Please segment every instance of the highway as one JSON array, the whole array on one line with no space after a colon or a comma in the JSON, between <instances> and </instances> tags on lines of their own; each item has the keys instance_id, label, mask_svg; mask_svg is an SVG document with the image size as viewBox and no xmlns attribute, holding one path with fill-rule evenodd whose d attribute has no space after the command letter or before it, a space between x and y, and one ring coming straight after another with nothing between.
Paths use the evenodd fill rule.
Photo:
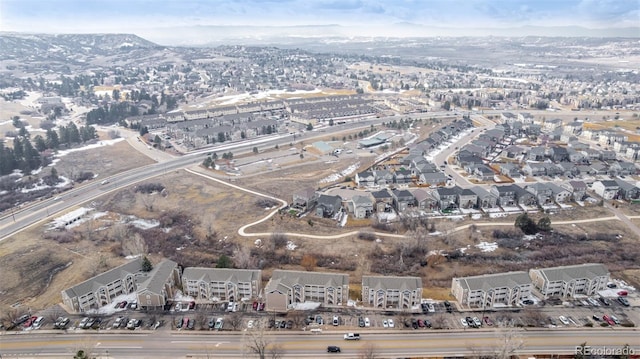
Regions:
<instances>
[{"instance_id":1,"label":"highway","mask_svg":"<svg viewBox=\"0 0 640 359\"><path fill-rule=\"evenodd\" d=\"M364 119L305 132L293 135L289 134L263 137L245 141L232 143L224 143L204 149L192 152L181 157L173 158L166 156L154 156L152 152L149 157L163 161L130 170L107 178L101 178L100 182L96 181L80 185L53 198L39 201L6 211L0 219L0 241L49 217L78 205L89 202L105 194L163 174L199 164L210 153L215 152L220 153L230 151L237 155L243 153L252 153L253 147L283 145L291 143L308 142L318 138L330 136L335 133L365 128L383 122L401 118L399 116ZM455 117L449 112L439 112L437 113L424 113L407 115L416 118L445 117ZM146 151L159 151L157 150L138 149L146 154ZM99 184L106 179L110 183L104 184Z\"/></svg>"},{"instance_id":2,"label":"highway","mask_svg":"<svg viewBox=\"0 0 640 359\"><path fill-rule=\"evenodd\" d=\"M495 353L506 339L521 355L552 354L574 354L575 347L585 342L592 347L621 347L627 343L638 352L637 342L638 332L634 330L591 329L585 330L522 330L509 332L506 328L504 332L498 330L432 331L427 332L399 331L393 334L381 332L371 333L361 333L362 341L346 341L342 339L343 332L313 334L306 332L273 334L265 331L264 340L280 347L284 358L318 358L327 357L356 358L366 344L373 344L378 357L386 358L420 356L457 356ZM231 358L253 357L247 353L247 344L252 338L247 332L231 334L215 332L130 332L122 331L118 333L71 333L33 332L22 334L3 334L0 338L0 347L2 358L21 357L69 358L80 349L90 350L92 355L98 358ZM339 354L326 352L327 345L337 345L343 351Z\"/></svg>"}]
</instances>

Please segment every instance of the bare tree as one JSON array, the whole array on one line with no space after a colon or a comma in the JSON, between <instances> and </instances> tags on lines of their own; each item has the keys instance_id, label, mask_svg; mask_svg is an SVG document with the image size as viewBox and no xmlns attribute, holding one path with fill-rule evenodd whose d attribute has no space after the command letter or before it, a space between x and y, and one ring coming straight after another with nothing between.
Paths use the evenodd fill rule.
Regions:
<instances>
[{"instance_id":1,"label":"bare tree","mask_svg":"<svg viewBox=\"0 0 640 359\"><path fill-rule=\"evenodd\" d=\"M273 343L271 337L266 334L264 325L260 325L254 330L246 332L246 336L244 336L245 345L249 353L254 355L261 359L271 358L272 359L278 359L282 357L283 351L281 345Z\"/></svg>"},{"instance_id":2,"label":"bare tree","mask_svg":"<svg viewBox=\"0 0 640 359\"><path fill-rule=\"evenodd\" d=\"M521 335L517 332L516 328L511 327L507 327L499 326L497 334L498 339L495 352L495 359L508 359L514 356L518 351L524 347L524 342Z\"/></svg>"},{"instance_id":3,"label":"bare tree","mask_svg":"<svg viewBox=\"0 0 640 359\"><path fill-rule=\"evenodd\" d=\"M143 204L145 208L148 212L152 212L154 211L154 207L156 200L156 196L152 194L142 194L140 197Z\"/></svg>"},{"instance_id":4,"label":"bare tree","mask_svg":"<svg viewBox=\"0 0 640 359\"><path fill-rule=\"evenodd\" d=\"M147 246L144 240L140 234L136 233L132 236L123 238L122 243L122 249L124 255L138 255L142 254L147 253Z\"/></svg>"},{"instance_id":5,"label":"bare tree","mask_svg":"<svg viewBox=\"0 0 640 359\"><path fill-rule=\"evenodd\" d=\"M273 233L269 239L268 244L270 250L274 251L281 248L285 247L287 245L288 239L286 235L281 233Z\"/></svg>"},{"instance_id":6,"label":"bare tree","mask_svg":"<svg viewBox=\"0 0 640 359\"><path fill-rule=\"evenodd\" d=\"M359 351L358 358L361 359L374 359L379 358L378 353L378 349L376 345L372 343L366 343Z\"/></svg>"},{"instance_id":7,"label":"bare tree","mask_svg":"<svg viewBox=\"0 0 640 359\"><path fill-rule=\"evenodd\" d=\"M245 246L237 245L233 253L233 262L237 268L244 269L255 268L255 261L251 254L249 247Z\"/></svg>"},{"instance_id":8,"label":"bare tree","mask_svg":"<svg viewBox=\"0 0 640 359\"><path fill-rule=\"evenodd\" d=\"M239 330L242 324L242 316L239 312L235 312L228 316L228 322L234 331L235 330Z\"/></svg>"}]
</instances>

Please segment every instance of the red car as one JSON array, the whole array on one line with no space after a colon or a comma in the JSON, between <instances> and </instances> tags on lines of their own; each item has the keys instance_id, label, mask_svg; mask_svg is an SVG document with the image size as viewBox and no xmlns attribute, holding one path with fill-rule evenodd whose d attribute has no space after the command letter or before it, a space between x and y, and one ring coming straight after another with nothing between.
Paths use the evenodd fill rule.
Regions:
<instances>
[{"instance_id":1,"label":"red car","mask_svg":"<svg viewBox=\"0 0 640 359\"><path fill-rule=\"evenodd\" d=\"M622 290L616 293L620 296L627 296L628 294L628 292L624 290Z\"/></svg>"},{"instance_id":2,"label":"red car","mask_svg":"<svg viewBox=\"0 0 640 359\"><path fill-rule=\"evenodd\" d=\"M253 308L253 310L258 310L258 307L259 303L255 301L254 301L252 306Z\"/></svg>"},{"instance_id":3,"label":"red car","mask_svg":"<svg viewBox=\"0 0 640 359\"><path fill-rule=\"evenodd\" d=\"M615 324L615 322L607 315L603 315L603 317L602 317L604 321L608 323L609 325L614 326Z\"/></svg>"},{"instance_id":4,"label":"red car","mask_svg":"<svg viewBox=\"0 0 640 359\"><path fill-rule=\"evenodd\" d=\"M195 308L196 304L196 302L195 301L191 301L189 304L188 308L189 310L193 310Z\"/></svg>"},{"instance_id":5,"label":"red car","mask_svg":"<svg viewBox=\"0 0 640 359\"><path fill-rule=\"evenodd\" d=\"M265 304L266 303L262 302L260 303L259 304L258 310L260 311L263 311L265 308Z\"/></svg>"},{"instance_id":6,"label":"red car","mask_svg":"<svg viewBox=\"0 0 640 359\"><path fill-rule=\"evenodd\" d=\"M121 303L120 301L119 307L121 308L125 308L127 305L127 301L122 301Z\"/></svg>"},{"instance_id":7,"label":"red car","mask_svg":"<svg viewBox=\"0 0 640 359\"><path fill-rule=\"evenodd\" d=\"M24 327L26 328L31 327L33 323L38 317L36 316L32 316L24 323Z\"/></svg>"}]
</instances>

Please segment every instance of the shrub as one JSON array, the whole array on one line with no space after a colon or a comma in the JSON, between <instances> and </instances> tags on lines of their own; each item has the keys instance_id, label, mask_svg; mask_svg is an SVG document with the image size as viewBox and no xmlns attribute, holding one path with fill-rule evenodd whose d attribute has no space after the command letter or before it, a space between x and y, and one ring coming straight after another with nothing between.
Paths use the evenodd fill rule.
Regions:
<instances>
[{"instance_id":1,"label":"shrub","mask_svg":"<svg viewBox=\"0 0 640 359\"><path fill-rule=\"evenodd\" d=\"M369 241L373 241L377 238L376 237L375 233L371 232L362 231L358 233L358 238L361 239Z\"/></svg>"},{"instance_id":2,"label":"shrub","mask_svg":"<svg viewBox=\"0 0 640 359\"><path fill-rule=\"evenodd\" d=\"M135 192L138 193L151 194L149 193L161 192L165 189L164 185L163 185L159 183L144 183L146 184L141 184L136 186L135 188Z\"/></svg>"}]
</instances>

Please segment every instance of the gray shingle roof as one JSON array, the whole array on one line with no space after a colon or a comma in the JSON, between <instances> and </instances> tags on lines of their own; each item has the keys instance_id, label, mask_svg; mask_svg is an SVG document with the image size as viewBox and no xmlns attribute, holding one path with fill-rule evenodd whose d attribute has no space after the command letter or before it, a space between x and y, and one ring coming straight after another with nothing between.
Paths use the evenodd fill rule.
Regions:
<instances>
[{"instance_id":1,"label":"gray shingle roof","mask_svg":"<svg viewBox=\"0 0 640 359\"><path fill-rule=\"evenodd\" d=\"M506 287L511 288L518 286L526 285L532 283L528 273L523 271L515 271L513 272L500 273L458 278L454 278L454 280L458 281L465 290L475 291L476 290L488 290L492 288L502 288Z\"/></svg>"},{"instance_id":2,"label":"gray shingle roof","mask_svg":"<svg viewBox=\"0 0 640 359\"><path fill-rule=\"evenodd\" d=\"M136 258L136 259L93 277L73 287L69 288L64 291L70 298L82 296L94 292L100 287L108 284L125 277L129 274L136 274L142 271L142 258Z\"/></svg>"},{"instance_id":3,"label":"gray shingle roof","mask_svg":"<svg viewBox=\"0 0 640 359\"><path fill-rule=\"evenodd\" d=\"M177 266L176 262L166 259L156 265L150 273L148 274L147 279L138 285L138 291L146 290L152 293L161 294L165 284L168 282L174 270Z\"/></svg>"},{"instance_id":4,"label":"gray shingle roof","mask_svg":"<svg viewBox=\"0 0 640 359\"><path fill-rule=\"evenodd\" d=\"M400 290L402 291L407 290L412 291L422 287L422 280L418 277L408 277L386 276L362 276L362 287L369 287L369 289L380 290L378 289L387 290Z\"/></svg>"},{"instance_id":5,"label":"gray shingle roof","mask_svg":"<svg viewBox=\"0 0 640 359\"><path fill-rule=\"evenodd\" d=\"M600 276L609 276L609 271L603 264L591 263L584 264L537 269L547 281L553 282L560 281L567 281L584 278L593 279Z\"/></svg>"},{"instance_id":6,"label":"gray shingle roof","mask_svg":"<svg viewBox=\"0 0 640 359\"><path fill-rule=\"evenodd\" d=\"M285 293L292 289L294 285L299 284L303 286L311 285L318 286L339 288L349 283L349 278L347 274L298 271L280 270L274 270L271 279L265 288L265 292L270 292L277 290Z\"/></svg>"},{"instance_id":7,"label":"gray shingle roof","mask_svg":"<svg viewBox=\"0 0 640 359\"><path fill-rule=\"evenodd\" d=\"M184 269L182 276L185 280L200 280L208 283L215 282L221 282L244 283L261 280L261 270L255 270L240 269L218 268L195 267L188 267Z\"/></svg>"}]
</instances>

